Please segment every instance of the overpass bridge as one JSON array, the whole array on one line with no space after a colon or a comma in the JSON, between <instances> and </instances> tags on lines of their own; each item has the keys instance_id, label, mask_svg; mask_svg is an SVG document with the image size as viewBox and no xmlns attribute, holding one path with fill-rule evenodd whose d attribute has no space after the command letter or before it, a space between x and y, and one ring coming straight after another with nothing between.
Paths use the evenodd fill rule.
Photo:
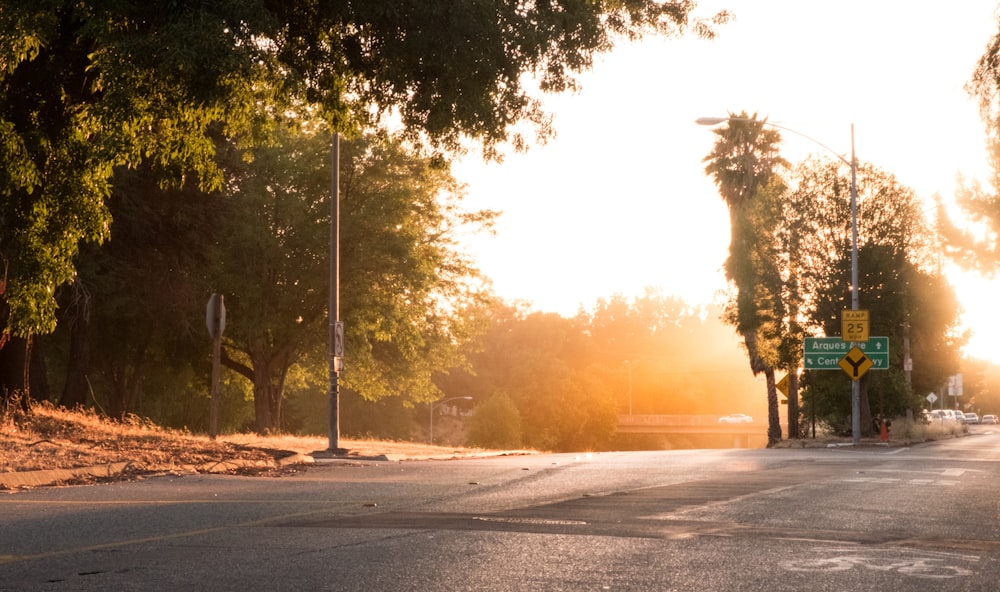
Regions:
<instances>
[{"instance_id":1,"label":"overpass bridge","mask_svg":"<svg viewBox=\"0 0 1000 592\"><path fill-rule=\"evenodd\" d=\"M617 434L652 434L675 435L727 435L733 437L733 447L740 448L748 447L751 439L757 440L762 437L766 443L768 425L766 421L756 421L749 423L719 423L720 415L636 415L619 415L616 430Z\"/></svg>"},{"instance_id":2,"label":"overpass bridge","mask_svg":"<svg viewBox=\"0 0 1000 592\"><path fill-rule=\"evenodd\" d=\"M661 433L684 434L755 434L766 433L767 427L767 422L755 421L751 423L719 423L720 415L618 415L617 429L618 433Z\"/></svg>"}]
</instances>

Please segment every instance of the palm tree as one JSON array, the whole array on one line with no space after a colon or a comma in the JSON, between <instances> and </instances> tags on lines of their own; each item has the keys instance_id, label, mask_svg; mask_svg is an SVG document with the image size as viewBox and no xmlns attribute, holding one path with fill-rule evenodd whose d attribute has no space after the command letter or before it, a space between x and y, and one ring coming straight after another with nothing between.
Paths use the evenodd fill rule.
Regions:
<instances>
[{"instance_id":1,"label":"palm tree","mask_svg":"<svg viewBox=\"0 0 1000 592\"><path fill-rule=\"evenodd\" d=\"M784 191L783 183L774 171L788 163L777 153L781 138L779 131L766 126L766 120L743 113L731 114L725 125L713 130L718 137L712 151L702 161L707 163L705 170L714 180L729 210L731 230L730 252L725 265L727 279L736 290L727 308L727 322L733 325L743 340L754 376L764 373L766 379L768 402L768 447L781 441L775 369L780 362L781 321L780 310L781 288L775 252L774 233L766 225L774 221L774 205Z\"/></svg>"}]
</instances>

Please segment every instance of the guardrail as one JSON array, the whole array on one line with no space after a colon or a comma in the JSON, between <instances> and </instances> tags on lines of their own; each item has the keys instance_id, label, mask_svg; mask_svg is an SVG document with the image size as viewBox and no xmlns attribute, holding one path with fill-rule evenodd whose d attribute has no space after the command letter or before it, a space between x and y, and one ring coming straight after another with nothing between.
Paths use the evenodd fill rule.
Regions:
<instances>
[{"instance_id":1,"label":"guardrail","mask_svg":"<svg viewBox=\"0 0 1000 592\"><path fill-rule=\"evenodd\" d=\"M767 430L766 422L755 421L751 423L720 423L719 419L726 416L718 415L633 415L618 415L617 432L622 433L652 433L705 434L734 433L757 434Z\"/></svg>"}]
</instances>

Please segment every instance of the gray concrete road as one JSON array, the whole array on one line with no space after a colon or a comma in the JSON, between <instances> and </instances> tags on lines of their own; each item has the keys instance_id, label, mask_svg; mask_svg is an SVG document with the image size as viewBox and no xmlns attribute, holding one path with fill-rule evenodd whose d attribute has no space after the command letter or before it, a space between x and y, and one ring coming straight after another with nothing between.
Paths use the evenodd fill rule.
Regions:
<instances>
[{"instance_id":1,"label":"gray concrete road","mask_svg":"<svg viewBox=\"0 0 1000 592\"><path fill-rule=\"evenodd\" d=\"M1000 588L1000 431L981 425L968 437L908 448L688 451L525 456L446 461L368 462L325 461L294 476L263 478L193 475L87 487L39 489L0 496L0 590L164 590L320 590L343 591L464 590L488 591L559 590L738 590L742 591L993 590Z\"/></svg>"}]
</instances>

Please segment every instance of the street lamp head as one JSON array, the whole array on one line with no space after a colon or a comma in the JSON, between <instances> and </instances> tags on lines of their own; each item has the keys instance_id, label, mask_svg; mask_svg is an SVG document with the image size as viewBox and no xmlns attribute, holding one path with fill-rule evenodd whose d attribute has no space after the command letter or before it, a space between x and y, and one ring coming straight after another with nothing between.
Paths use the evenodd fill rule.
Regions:
<instances>
[{"instance_id":1,"label":"street lamp head","mask_svg":"<svg viewBox=\"0 0 1000 592\"><path fill-rule=\"evenodd\" d=\"M456 396L454 397L448 397L440 399L431 403L432 406L436 406L450 401L465 400L472 400L475 398L472 396Z\"/></svg>"},{"instance_id":2,"label":"street lamp head","mask_svg":"<svg viewBox=\"0 0 1000 592\"><path fill-rule=\"evenodd\" d=\"M695 120L696 124L700 125L709 126L716 125L727 121L731 118L725 117L701 117Z\"/></svg>"}]
</instances>

